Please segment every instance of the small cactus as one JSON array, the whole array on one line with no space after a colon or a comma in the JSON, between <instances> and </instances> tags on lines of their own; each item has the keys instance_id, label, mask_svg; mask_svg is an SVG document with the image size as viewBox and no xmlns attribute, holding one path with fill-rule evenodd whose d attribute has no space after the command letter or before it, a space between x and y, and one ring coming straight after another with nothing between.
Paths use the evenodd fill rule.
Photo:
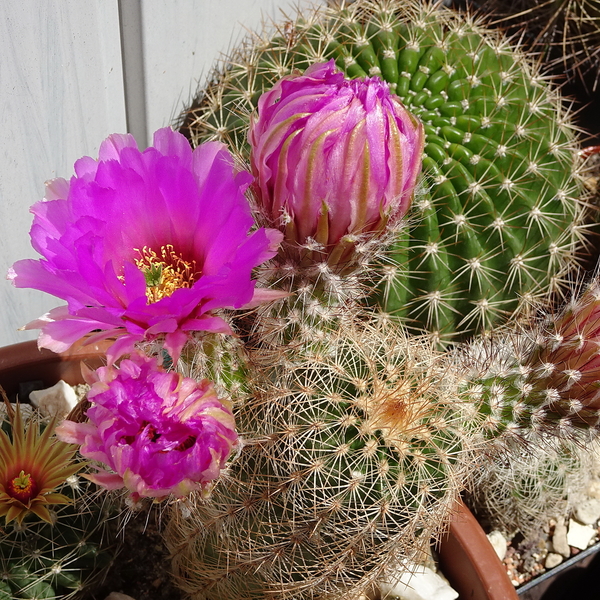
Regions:
<instances>
[{"instance_id":1,"label":"small cactus","mask_svg":"<svg viewBox=\"0 0 600 600\"><path fill-rule=\"evenodd\" d=\"M12 445L16 450L13 461L11 449L3 442L3 471L13 463L21 469L17 484L29 477L32 488L39 488L40 495L32 501L20 496L21 512L9 511L5 513L7 522L0 532L0 598L29 599L65 599L73 596L101 574L111 561L104 538L105 522L109 515L110 502L99 497L94 491L95 485L76 474L85 466L72 460L76 448L60 442L50 435L52 423L42 429L35 413L23 429L19 407L14 418L2 424L12 438ZM3 509L12 493L3 480L1 501ZM9 439L2 431L3 440ZM48 489L48 485L55 487L54 491ZM23 512L29 506L30 510Z\"/></svg>"},{"instance_id":2,"label":"small cactus","mask_svg":"<svg viewBox=\"0 0 600 600\"><path fill-rule=\"evenodd\" d=\"M590 479L594 454L589 447L567 441L550 438L530 440L526 445L521 442L505 452L484 463L483 468L478 469L471 487L472 493L467 496L468 503L479 519L492 529L499 530L512 537L517 531L526 538L535 536L550 518L568 514L576 502L581 499Z\"/></svg>"},{"instance_id":3,"label":"small cactus","mask_svg":"<svg viewBox=\"0 0 600 600\"><path fill-rule=\"evenodd\" d=\"M412 226L399 229L393 249L365 256L379 279L379 301L384 311L402 318L410 327L424 328L443 341L455 340L491 328L534 298L548 299L575 265L575 252L583 238L584 207L580 172L573 131L559 97L528 59L495 32L487 31L475 21L434 4L385 0L361 0L307 13L279 28L274 35L255 36L233 54L186 114L182 129L194 144L211 138L230 142L246 160L250 154L245 140L250 113L256 109L259 97L282 77L332 58L349 77L381 76L425 126L423 193L419 194L409 215Z\"/></svg>"},{"instance_id":4,"label":"small cactus","mask_svg":"<svg viewBox=\"0 0 600 600\"><path fill-rule=\"evenodd\" d=\"M481 434L488 439L530 439L534 436L557 435L562 438L576 440L600 429L600 361L597 354L600 341L600 279L594 278L579 297L575 293L573 298L562 311L520 331L500 332L488 339L475 340L457 351L467 393L473 402L482 403L487 414Z\"/></svg>"},{"instance_id":5,"label":"small cactus","mask_svg":"<svg viewBox=\"0 0 600 600\"><path fill-rule=\"evenodd\" d=\"M109 504L94 492L95 485L76 476L72 476L60 490L73 498L73 503L60 507L52 512L52 524L29 518L18 524L7 526L0 538L0 567L4 584L10 588L11 597L17 599L35 598L40 600L48 598L65 600L74 596L99 578L111 562L111 554L104 536L105 521L109 516Z\"/></svg>"},{"instance_id":6,"label":"small cactus","mask_svg":"<svg viewBox=\"0 0 600 600\"><path fill-rule=\"evenodd\" d=\"M458 351L467 393L485 415L481 429L483 435L496 449L483 464L470 485L472 491L468 501L476 512L493 527L511 533L518 531L527 536L534 533L548 517L564 514L585 488L597 451L600 400L598 347L600 343L600 283L596 277L557 314L549 315L519 332L500 332L487 340L475 340Z\"/></svg>"},{"instance_id":7,"label":"small cactus","mask_svg":"<svg viewBox=\"0 0 600 600\"><path fill-rule=\"evenodd\" d=\"M320 336L311 344L293 345L270 369L251 372L252 396L238 407L236 418L244 444L241 452L215 486L210 500L194 499L176 506L167 531L167 543L172 555L176 582L193 598L249 600L276 593L280 598L353 597L371 585L391 565L416 557L445 523L468 471L467 442L463 434L463 404L455 394L451 376L438 370L437 355L425 339L410 338L386 319L361 320L348 314L331 330L322 327Z\"/></svg>"},{"instance_id":8,"label":"small cactus","mask_svg":"<svg viewBox=\"0 0 600 600\"><path fill-rule=\"evenodd\" d=\"M591 94L597 91L600 78L600 55L598 51L600 44L600 0L553 0L541 2L537 0L484 0L474 3L482 14L496 21L499 25L508 29L512 33L521 34L533 49L543 54L547 62L571 81L581 80Z\"/></svg>"}]
</instances>

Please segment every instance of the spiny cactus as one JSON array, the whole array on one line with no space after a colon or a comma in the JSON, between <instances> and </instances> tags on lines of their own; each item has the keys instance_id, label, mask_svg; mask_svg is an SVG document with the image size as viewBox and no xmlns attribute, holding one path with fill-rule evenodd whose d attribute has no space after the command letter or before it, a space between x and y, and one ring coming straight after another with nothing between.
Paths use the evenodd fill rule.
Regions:
<instances>
[{"instance_id":1,"label":"spiny cactus","mask_svg":"<svg viewBox=\"0 0 600 600\"><path fill-rule=\"evenodd\" d=\"M576 293L563 310L541 322L516 331L500 332L486 340L476 340L457 351L463 371L468 396L475 402L483 402L487 416L483 424L481 434L488 439L499 439L499 434L506 435L505 439L530 439L551 434L571 440L585 439L589 431L598 431L600 426L600 361L598 357L598 346L600 342L600 279L594 278L579 297Z\"/></svg>"},{"instance_id":2,"label":"spiny cactus","mask_svg":"<svg viewBox=\"0 0 600 600\"><path fill-rule=\"evenodd\" d=\"M549 63L558 68L571 80L581 80L588 86L591 93L596 91L600 77L600 0L552 0L540 2L536 0L484 0L471 3L485 15L513 33L522 35L534 50L542 52Z\"/></svg>"},{"instance_id":3,"label":"spiny cactus","mask_svg":"<svg viewBox=\"0 0 600 600\"><path fill-rule=\"evenodd\" d=\"M283 76L331 58L349 77L380 76L425 125L424 194L417 198L410 219L413 225L400 231L390 252L364 255L379 280L379 301L384 310L400 317L415 328L425 328L446 342L489 328L521 308L523 299L548 298L574 266L574 255L583 238L582 186L572 127L560 99L526 57L495 32L487 31L472 19L434 4L385 0L360 0L302 14L278 28L274 35L255 36L230 56L185 116L182 128L194 144L212 138L229 142L247 159L246 130L260 95Z\"/></svg>"},{"instance_id":4,"label":"spiny cactus","mask_svg":"<svg viewBox=\"0 0 600 600\"><path fill-rule=\"evenodd\" d=\"M541 528L550 518L568 514L574 503L580 500L589 482L594 456L589 444L585 447L568 441L547 438L528 441L527 445L520 443L503 453L484 463L484 468L478 469L471 487L473 491L467 497L469 505L482 521L491 528L504 532L510 536L518 532L526 538L538 534Z\"/></svg>"},{"instance_id":5,"label":"spiny cactus","mask_svg":"<svg viewBox=\"0 0 600 600\"><path fill-rule=\"evenodd\" d=\"M104 538L105 521L110 515L108 504L95 493L93 484L73 475L60 490L72 498L74 503L57 508L52 514L53 524L30 518L20 523L6 526L0 538L0 566L4 588L9 598L66 599L74 596L87 586L98 579L109 565L114 547L108 549L108 542Z\"/></svg>"},{"instance_id":6,"label":"spiny cactus","mask_svg":"<svg viewBox=\"0 0 600 600\"><path fill-rule=\"evenodd\" d=\"M294 346L266 371L251 372L252 396L238 407L236 418L244 444L240 454L217 483L209 500L195 499L176 505L167 533L176 581L193 598L232 598L246 600L273 595L280 598L354 597L371 585L391 565L415 557L446 520L469 469L461 403L454 391L452 376L439 372L435 353L424 339L410 338L386 319L356 320L348 313L334 329L321 328L321 335L312 345Z\"/></svg>"},{"instance_id":7,"label":"spiny cactus","mask_svg":"<svg viewBox=\"0 0 600 600\"><path fill-rule=\"evenodd\" d=\"M97 496L94 484L73 473L85 467L72 463L73 448L50 436L52 425L48 425L40 434L39 417L34 414L24 428L18 407L15 417L3 424L13 442L2 432L2 506L7 522L0 532L0 598L31 599L64 599L72 597L101 574L110 561L107 544L103 538L105 522L109 514L110 502ZM11 491L13 481L17 486L17 492Z\"/></svg>"},{"instance_id":8,"label":"spiny cactus","mask_svg":"<svg viewBox=\"0 0 600 600\"><path fill-rule=\"evenodd\" d=\"M563 310L515 331L498 332L488 340L475 340L458 351L463 369L467 393L486 415L482 425L482 435L501 451L491 455L473 480L470 502L476 512L493 526L510 533L518 531L527 536L549 517L564 514L573 498L582 492L594 461L600 424L597 410L600 406L598 346L600 342L600 281L594 277L581 294L574 292L572 299Z\"/></svg>"}]
</instances>

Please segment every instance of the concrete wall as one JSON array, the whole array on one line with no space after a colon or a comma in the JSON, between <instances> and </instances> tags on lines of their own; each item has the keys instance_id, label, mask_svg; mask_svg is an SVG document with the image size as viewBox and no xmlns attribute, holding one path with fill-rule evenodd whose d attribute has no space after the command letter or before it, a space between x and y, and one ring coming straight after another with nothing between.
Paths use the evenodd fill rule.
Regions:
<instances>
[{"instance_id":1,"label":"concrete wall","mask_svg":"<svg viewBox=\"0 0 600 600\"><path fill-rule=\"evenodd\" d=\"M181 110L220 55L242 38L247 29L260 29L264 18L282 19L282 12L295 15L295 0L5 0L0 11L0 346L35 338L37 332L18 332L18 328L63 302L40 292L14 288L3 276L16 260L37 257L30 245L28 233L31 223L29 206L43 197L44 182L55 177L71 177L74 160L84 155L96 156L99 145L109 133L131 131L142 147L148 145L153 130L170 123Z\"/></svg>"}]
</instances>

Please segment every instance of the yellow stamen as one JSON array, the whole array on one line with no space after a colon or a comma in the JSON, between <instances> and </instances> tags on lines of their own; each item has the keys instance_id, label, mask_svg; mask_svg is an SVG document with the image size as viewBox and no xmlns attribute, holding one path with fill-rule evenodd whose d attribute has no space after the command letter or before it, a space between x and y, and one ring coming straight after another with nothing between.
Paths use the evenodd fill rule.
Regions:
<instances>
[{"instance_id":1,"label":"yellow stamen","mask_svg":"<svg viewBox=\"0 0 600 600\"><path fill-rule=\"evenodd\" d=\"M146 294L149 304L154 303L173 294L178 289L191 287L202 272L196 270L196 261L188 262L176 253L172 245L168 244L160 248L160 256L151 248L145 246L141 249L135 249L141 257L134 260L136 265L144 274L146 279Z\"/></svg>"}]
</instances>

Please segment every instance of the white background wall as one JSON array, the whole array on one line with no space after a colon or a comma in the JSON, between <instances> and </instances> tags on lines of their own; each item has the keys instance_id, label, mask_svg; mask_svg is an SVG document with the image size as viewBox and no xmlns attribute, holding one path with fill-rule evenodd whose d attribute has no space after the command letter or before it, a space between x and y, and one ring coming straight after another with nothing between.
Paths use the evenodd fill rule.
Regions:
<instances>
[{"instance_id":1,"label":"white background wall","mask_svg":"<svg viewBox=\"0 0 600 600\"><path fill-rule=\"evenodd\" d=\"M2 0L0 11L0 346L35 338L37 332L18 332L18 328L63 302L35 290L17 289L3 279L7 269L18 259L38 257L30 246L28 233L31 223L29 206L43 197L45 181L58 176L70 178L74 160L84 155L96 156L100 142L110 133L132 131L141 146L147 145L153 131L171 122L184 106L219 56L242 38L247 29L260 29L264 18L282 19L282 13L295 14L295 0Z\"/></svg>"}]
</instances>

